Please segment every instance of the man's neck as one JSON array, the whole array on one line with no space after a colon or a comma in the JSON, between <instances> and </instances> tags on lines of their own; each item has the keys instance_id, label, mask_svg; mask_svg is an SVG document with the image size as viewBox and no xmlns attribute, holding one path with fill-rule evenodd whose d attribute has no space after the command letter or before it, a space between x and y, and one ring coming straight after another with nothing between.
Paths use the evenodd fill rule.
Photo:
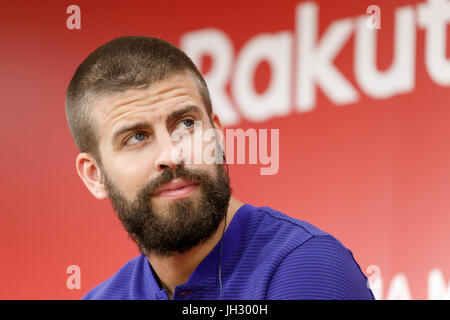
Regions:
<instances>
[{"instance_id":1,"label":"man's neck","mask_svg":"<svg viewBox=\"0 0 450 320\"><path fill-rule=\"evenodd\" d=\"M186 252L182 254L177 253L167 257L164 257L152 255L147 257L160 280L170 299L172 299L175 287L184 283L188 280L191 274L204 258L208 255L221 239L225 221L222 221L214 234L208 239ZM233 197L231 197L227 212L227 224L225 227L226 229L237 211L243 204Z\"/></svg>"}]
</instances>

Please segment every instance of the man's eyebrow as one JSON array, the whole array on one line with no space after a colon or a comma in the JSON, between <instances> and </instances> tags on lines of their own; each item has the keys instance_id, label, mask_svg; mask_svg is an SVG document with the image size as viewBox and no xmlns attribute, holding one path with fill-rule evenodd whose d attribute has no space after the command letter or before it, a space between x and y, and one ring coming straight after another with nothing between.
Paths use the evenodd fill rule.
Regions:
<instances>
[{"instance_id":1,"label":"man's eyebrow","mask_svg":"<svg viewBox=\"0 0 450 320\"><path fill-rule=\"evenodd\" d=\"M198 106L194 105L190 105L178 110L177 110L173 112L168 116L166 120L166 124L167 124L179 118L188 113L192 113L201 114L201 110Z\"/></svg>"},{"instance_id":2,"label":"man's eyebrow","mask_svg":"<svg viewBox=\"0 0 450 320\"><path fill-rule=\"evenodd\" d=\"M151 124L147 122L139 122L134 124L122 127L116 131L113 135L112 142L115 143L116 139L125 133L135 131L144 130L148 130L153 128ZM188 113L194 113L201 114L201 109L195 105L191 105L175 111L170 114L166 119L166 123L169 123L179 118Z\"/></svg>"},{"instance_id":3,"label":"man's eyebrow","mask_svg":"<svg viewBox=\"0 0 450 320\"><path fill-rule=\"evenodd\" d=\"M146 122L140 122L131 125L125 126L116 131L113 135L112 142L116 141L116 139L125 133L135 131L143 130L147 130L152 128L152 126L150 123Z\"/></svg>"}]
</instances>

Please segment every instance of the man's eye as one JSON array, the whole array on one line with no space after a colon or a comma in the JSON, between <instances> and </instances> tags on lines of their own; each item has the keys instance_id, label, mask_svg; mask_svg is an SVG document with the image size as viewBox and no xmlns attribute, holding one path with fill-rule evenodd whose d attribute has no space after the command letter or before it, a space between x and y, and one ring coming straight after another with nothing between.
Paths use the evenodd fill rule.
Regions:
<instances>
[{"instance_id":1,"label":"man's eye","mask_svg":"<svg viewBox=\"0 0 450 320\"><path fill-rule=\"evenodd\" d=\"M134 134L127 139L125 143L127 146L131 146L143 141L147 138L147 134L143 132L139 132Z\"/></svg>"},{"instance_id":2,"label":"man's eye","mask_svg":"<svg viewBox=\"0 0 450 320\"><path fill-rule=\"evenodd\" d=\"M179 132L190 131L194 128L195 123L194 119L187 118L182 120L178 123L178 124L175 130L175 132Z\"/></svg>"},{"instance_id":3,"label":"man's eye","mask_svg":"<svg viewBox=\"0 0 450 320\"><path fill-rule=\"evenodd\" d=\"M186 119L182 120L182 122L187 128L191 128L194 124L194 120L192 119Z\"/></svg>"}]
</instances>

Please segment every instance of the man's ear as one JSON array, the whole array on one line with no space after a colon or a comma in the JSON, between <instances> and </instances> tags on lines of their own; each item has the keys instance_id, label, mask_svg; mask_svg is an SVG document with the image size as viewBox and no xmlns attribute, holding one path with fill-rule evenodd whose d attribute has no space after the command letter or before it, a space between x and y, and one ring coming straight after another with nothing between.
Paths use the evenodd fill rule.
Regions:
<instances>
[{"instance_id":1,"label":"man's ear","mask_svg":"<svg viewBox=\"0 0 450 320\"><path fill-rule=\"evenodd\" d=\"M221 122L218 116L215 112L212 112L211 115L211 117L214 128L218 130L223 132L223 127Z\"/></svg>"},{"instance_id":2,"label":"man's ear","mask_svg":"<svg viewBox=\"0 0 450 320\"><path fill-rule=\"evenodd\" d=\"M218 140L223 150L224 137L224 133L222 124L217 114L213 112L212 111L211 117L212 123L214 127L215 131L216 129L216 137ZM217 135L221 135L219 136L217 136Z\"/></svg>"},{"instance_id":3,"label":"man's ear","mask_svg":"<svg viewBox=\"0 0 450 320\"><path fill-rule=\"evenodd\" d=\"M215 158L216 163L221 163L226 162L225 151L225 146L224 131L223 126L217 114L213 112L212 111L211 118L212 124L215 131L216 139L216 143L219 144L219 150L220 154L216 154L216 160Z\"/></svg>"},{"instance_id":4,"label":"man's ear","mask_svg":"<svg viewBox=\"0 0 450 320\"><path fill-rule=\"evenodd\" d=\"M86 153L79 153L76 159L76 169L79 176L84 183L88 189L93 195L96 198L100 200L106 199L108 197L104 183L101 170L94 158L90 154Z\"/></svg>"}]
</instances>

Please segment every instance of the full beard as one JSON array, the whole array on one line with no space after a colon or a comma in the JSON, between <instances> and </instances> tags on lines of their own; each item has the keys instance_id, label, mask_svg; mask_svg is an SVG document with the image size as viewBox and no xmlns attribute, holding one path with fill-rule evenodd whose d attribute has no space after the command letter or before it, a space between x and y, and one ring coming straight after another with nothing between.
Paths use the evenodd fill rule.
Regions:
<instances>
[{"instance_id":1,"label":"full beard","mask_svg":"<svg viewBox=\"0 0 450 320\"><path fill-rule=\"evenodd\" d=\"M162 171L160 176L142 187L133 201L128 201L102 170L107 191L113 207L125 229L137 245L140 252L149 255L169 256L175 253L184 253L212 236L226 215L231 194L228 171L225 172L223 165L215 164L216 174L213 178L208 171L197 169L188 169L180 165L173 170L168 168ZM153 195L156 189L160 186L169 182L175 178L181 178L192 181L198 184L197 190L188 198L173 200L154 199Z\"/></svg>"}]
</instances>

